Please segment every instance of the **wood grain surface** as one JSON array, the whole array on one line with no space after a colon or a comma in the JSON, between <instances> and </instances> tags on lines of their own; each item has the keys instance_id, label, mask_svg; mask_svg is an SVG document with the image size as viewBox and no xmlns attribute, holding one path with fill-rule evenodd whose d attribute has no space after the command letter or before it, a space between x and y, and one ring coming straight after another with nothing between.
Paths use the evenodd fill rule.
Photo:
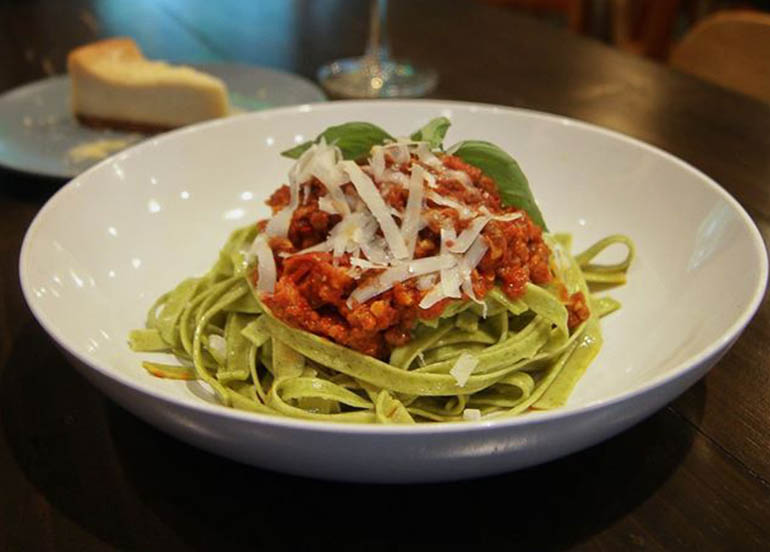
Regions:
<instances>
[{"instance_id":1,"label":"wood grain surface","mask_svg":"<svg viewBox=\"0 0 770 552\"><path fill-rule=\"evenodd\" d=\"M343 485L283 476L234 463L187 446L147 425L109 401L78 374L34 320L21 295L17 267L22 238L31 218L62 183L0 170L0 550L346 550L446 549L460 546L472 550L770 550L770 306L767 297L742 336L709 375L674 402L631 430L595 447L542 466L492 478L443 485L385 486ZM770 106L511 11L468 0L391 1L390 31L394 53L437 68L441 81L433 97L526 107L573 117L626 133L667 150L712 176L749 211L767 242L770 231ZM248 2L196 0L0 1L0 92L63 71L66 54L73 47L99 37L131 34L149 56L189 62L228 60L278 68L311 78L325 61L362 52L365 43L367 2L344 0L277 0Z\"/></svg>"}]
</instances>

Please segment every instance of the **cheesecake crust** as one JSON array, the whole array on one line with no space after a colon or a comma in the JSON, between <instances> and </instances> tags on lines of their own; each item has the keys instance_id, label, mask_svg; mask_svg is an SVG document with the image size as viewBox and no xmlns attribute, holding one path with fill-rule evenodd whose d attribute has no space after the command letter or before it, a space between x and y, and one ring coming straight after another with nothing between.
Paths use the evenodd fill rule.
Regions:
<instances>
[{"instance_id":1,"label":"cheesecake crust","mask_svg":"<svg viewBox=\"0 0 770 552\"><path fill-rule=\"evenodd\" d=\"M79 123L92 128L99 129L109 129L148 134L155 134L164 132L179 127L156 125L138 122L123 120L95 117L78 113L74 114Z\"/></svg>"}]
</instances>

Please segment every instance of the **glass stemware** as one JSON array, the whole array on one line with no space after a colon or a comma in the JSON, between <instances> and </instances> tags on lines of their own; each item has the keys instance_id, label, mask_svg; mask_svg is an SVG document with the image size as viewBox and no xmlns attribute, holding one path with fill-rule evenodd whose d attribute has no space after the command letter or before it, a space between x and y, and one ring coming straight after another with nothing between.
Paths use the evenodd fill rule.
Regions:
<instances>
[{"instance_id":1,"label":"glass stemware","mask_svg":"<svg viewBox=\"0 0 770 552\"><path fill-rule=\"evenodd\" d=\"M387 0L370 0L370 19L368 43L363 57L337 60L321 67L318 72L318 79L327 92L335 97L354 98L387 98L424 96L436 87L438 74L433 69L416 66L409 62L393 60L390 56L387 28Z\"/></svg>"}]
</instances>

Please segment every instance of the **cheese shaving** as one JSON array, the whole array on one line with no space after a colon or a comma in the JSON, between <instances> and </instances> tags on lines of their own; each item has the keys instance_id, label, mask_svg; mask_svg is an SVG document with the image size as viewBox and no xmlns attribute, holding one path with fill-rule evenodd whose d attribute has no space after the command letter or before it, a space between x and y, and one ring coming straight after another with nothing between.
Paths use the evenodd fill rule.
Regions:
<instances>
[{"instance_id":1,"label":"cheese shaving","mask_svg":"<svg viewBox=\"0 0 770 552\"><path fill-rule=\"evenodd\" d=\"M422 309L428 309L430 308L440 301L446 298L443 293L442 287L441 285L437 285L423 297L418 306Z\"/></svg>"},{"instance_id":2,"label":"cheese shaving","mask_svg":"<svg viewBox=\"0 0 770 552\"><path fill-rule=\"evenodd\" d=\"M418 278L417 283L417 288L422 291L433 288L437 280L436 274L429 274Z\"/></svg>"},{"instance_id":3,"label":"cheese shaving","mask_svg":"<svg viewBox=\"0 0 770 552\"><path fill-rule=\"evenodd\" d=\"M439 271L454 265L457 261L452 255L439 255L437 256L427 257L398 264L389 268L382 273L358 287L352 292L346 304L351 308L354 302L363 303L376 296L381 294L390 289L397 283L405 281L412 278Z\"/></svg>"},{"instance_id":4,"label":"cheese shaving","mask_svg":"<svg viewBox=\"0 0 770 552\"><path fill-rule=\"evenodd\" d=\"M419 142L415 150L416 155L421 162L428 166L436 169L442 167L442 162L431 150L429 144L426 142Z\"/></svg>"},{"instance_id":5,"label":"cheese shaving","mask_svg":"<svg viewBox=\"0 0 770 552\"><path fill-rule=\"evenodd\" d=\"M362 251L371 262L382 264L389 264L392 260L392 256L387 251L387 245L383 237L376 237L370 242L360 244Z\"/></svg>"},{"instance_id":6,"label":"cheese shaving","mask_svg":"<svg viewBox=\"0 0 770 552\"><path fill-rule=\"evenodd\" d=\"M447 298L461 298L460 286L462 281L457 264L457 256L450 254L448 244L453 242L456 238L456 233L453 227L446 227L441 229L441 254L451 256L456 260L455 264L448 266L440 271L440 282L434 287L424 296L418 306L423 309L428 309L440 301Z\"/></svg>"},{"instance_id":7,"label":"cheese shaving","mask_svg":"<svg viewBox=\"0 0 770 552\"><path fill-rule=\"evenodd\" d=\"M341 174L336 168L341 155L340 150L334 146L327 145L323 138L318 144L314 144L303 153L289 171L290 203L270 219L265 229L266 233L270 236L286 237L288 232L293 214L300 202L300 184L306 183L314 176L323 182L331 190L333 186L338 186Z\"/></svg>"},{"instance_id":8,"label":"cheese shaving","mask_svg":"<svg viewBox=\"0 0 770 552\"><path fill-rule=\"evenodd\" d=\"M355 257L350 258L350 265L367 270L373 269L374 270L382 270L386 269L390 266L386 264L377 264L361 258Z\"/></svg>"},{"instance_id":9,"label":"cheese shaving","mask_svg":"<svg viewBox=\"0 0 770 552\"><path fill-rule=\"evenodd\" d=\"M469 175L463 171L457 170L446 170L443 174L444 179L450 179L458 181L466 188L472 188L472 183L471 179Z\"/></svg>"},{"instance_id":10,"label":"cheese shaving","mask_svg":"<svg viewBox=\"0 0 770 552\"><path fill-rule=\"evenodd\" d=\"M466 421L479 421L481 418L481 411L478 409L468 408L463 409L463 419Z\"/></svg>"},{"instance_id":11,"label":"cheese shaving","mask_svg":"<svg viewBox=\"0 0 770 552\"><path fill-rule=\"evenodd\" d=\"M318 204L319 210L323 211L330 214L340 214L335 204L330 195L326 195L322 196L318 199Z\"/></svg>"},{"instance_id":12,"label":"cheese shaving","mask_svg":"<svg viewBox=\"0 0 770 552\"><path fill-rule=\"evenodd\" d=\"M409 258L413 258L417 237L421 211L422 211L424 190L423 185L425 171L420 165L415 165L412 169L411 177L409 183L409 194L407 203L405 208L401 230L402 235L407 247Z\"/></svg>"},{"instance_id":13,"label":"cheese shaving","mask_svg":"<svg viewBox=\"0 0 770 552\"><path fill-rule=\"evenodd\" d=\"M391 156L393 160L396 164L404 164L410 162L411 156L407 145L400 143L396 143L388 145L388 152Z\"/></svg>"},{"instance_id":14,"label":"cheese shaving","mask_svg":"<svg viewBox=\"0 0 770 552\"><path fill-rule=\"evenodd\" d=\"M327 188L330 198L339 214L346 214L350 211L340 187L346 183L347 178L339 163L342 158L341 151L335 146L326 144L323 138L320 142L310 147L298 160L295 165L290 171L289 175L291 185L295 182L305 182L315 177Z\"/></svg>"},{"instance_id":15,"label":"cheese shaving","mask_svg":"<svg viewBox=\"0 0 770 552\"><path fill-rule=\"evenodd\" d=\"M391 251L397 259L405 259L409 257L409 252L402 235L380 193L372 181L354 161L342 161L343 168L349 176L359 195L378 222Z\"/></svg>"},{"instance_id":16,"label":"cheese shaving","mask_svg":"<svg viewBox=\"0 0 770 552\"><path fill-rule=\"evenodd\" d=\"M393 183L398 184L404 187L408 187L409 181L409 177L401 171L390 169L384 171L380 182L389 182Z\"/></svg>"},{"instance_id":17,"label":"cheese shaving","mask_svg":"<svg viewBox=\"0 0 770 552\"><path fill-rule=\"evenodd\" d=\"M382 181L386 167L384 152L385 152L384 148L380 146L374 146L371 151L372 155L369 164L371 168L373 176L376 181Z\"/></svg>"},{"instance_id":18,"label":"cheese shaving","mask_svg":"<svg viewBox=\"0 0 770 552\"><path fill-rule=\"evenodd\" d=\"M288 173L290 184L297 184L306 181L310 175L309 168L318 150L319 145L323 144L323 148L325 145L323 138L320 144L314 144L302 153L295 163L291 168Z\"/></svg>"},{"instance_id":19,"label":"cheese shaving","mask_svg":"<svg viewBox=\"0 0 770 552\"><path fill-rule=\"evenodd\" d=\"M465 219L473 218L476 214L468 206L459 202L443 196L433 191L431 191L425 196L430 200L439 205L445 206L453 208L457 211L460 218Z\"/></svg>"},{"instance_id":20,"label":"cheese shaving","mask_svg":"<svg viewBox=\"0 0 770 552\"><path fill-rule=\"evenodd\" d=\"M473 270L479 263L488 249L488 245L482 236L478 236L470 248L464 256L462 262L463 266L469 271Z\"/></svg>"},{"instance_id":21,"label":"cheese shaving","mask_svg":"<svg viewBox=\"0 0 770 552\"><path fill-rule=\"evenodd\" d=\"M321 181L327 188L332 187L340 187L346 180L345 175L337 165L342 158L341 151L335 146L326 144L325 140L322 139L320 143L315 146L315 153L302 172L298 176L302 182L314 177Z\"/></svg>"},{"instance_id":22,"label":"cheese shaving","mask_svg":"<svg viewBox=\"0 0 770 552\"><path fill-rule=\"evenodd\" d=\"M456 380L459 387L464 387L470 377L478 364L478 359L473 355L469 353L462 353L448 373Z\"/></svg>"},{"instance_id":23,"label":"cheese shaving","mask_svg":"<svg viewBox=\"0 0 770 552\"><path fill-rule=\"evenodd\" d=\"M480 213L487 216L493 220L501 222L508 222L522 218L523 215L520 212L508 213L501 215L494 215L490 212L486 206L482 205L479 210Z\"/></svg>"},{"instance_id":24,"label":"cheese shaving","mask_svg":"<svg viewBox=\"0 0 770 552\"><path fill-rule=\"evenodd\" d=\"M429 188L435 188L437 187L436 178L432 173L426 171L425 175L426 181L427 179L427 184Z\"/></svg>"},{"instance_id":25,"label":"cheese shaving","mask_svg":"<svg viewBox=\"0 0 770 552\"><path fill-rule=\"evenodd\" d=\"M299 203L299 184L296 180L290 179L290 200L289 204L271 218L268 222L265 228L265 233L270 236L284 237L287 236L293 214Z\"/></svg>"},{"instance_id":26,"label":"cheese shaving","mask_svg":"<svg viewBox=\"0 0 770 552\"><path fill-rule=\"evenodd\" d=\"M209 334L207 340L208 338L208 345L209 349L221 359L226 359L227 355L227 343L225 339L221 336L217 334Z\"/></svg>"},{"instance_id":27,"label":"cheese shaving","mask_svg":"<svg viewBox=\"0 0 770 552\"><path fill-rule=\"evenodd\" d=\"M458 264L459 267L458 272L462 281L462 290L469 298L475 302L483 305L484 310L483 317L486 318L486 303L477 299L472 284L472 272L480 262L488 249L488 245L482 236L478 236L471 247Z\"/></svg>"},{"instance_id":28,"label":"cheese shaving","mask_svg":"<svg viewBox=\"0 0 770 552\"><path fill-rule=\"evenodd\" d=\"M440 287L444 298L460 298L462 295L460 290L460 286L462 282L462 277L456 264L441 270L441 280ZM441 228L441 254L449 254L449 244L454 242L456 238L456 233L454 227Z\"/></svg>"},{"instance_id":29,"label":"cheese shaving","mask_svg":"<svg viewBox=\"0 0 770 552\"><path fill-rule=\"evenodd\" d=\"M334 246L332 239L327 239L327 240L294 253L290 253L282 252L278 255L285 258L308 253L319 252L328 252L333 250Z\"/></svg>"},{"instance_id":30,"label":"cheese shaving","mask_svg":"<svg viewBox=\"0 0 770 552\"><path fill-rule=\"evenodd\" d=\"M377 229L377 224L373 217L367 213L363 212L359 212L344 216L342 220L330 230L328 241L331 241L333 248L333 255L336 259L346 253L354 253L360 248L362 244L370 242L374 236Z\"/></svg>"},{"instance_id":31,"label":"cheese shaving","mask_svg":"<svg viewBox=\"0 0 770 552\"><path fill-rule=\"evenodd\" d=\"M474 219L469 227L464 230L461 233L449 248L449 251L455 253L463 253L468 250L490 220L490 217L482 216Z\"/></svg>"},{"instance_id":32,"label":"cheese shaving","mask_svg":"<svg viewBox=\"0 0 770 552\"><path fill-rule=\"evenodd\" d=\"M337 184L338 180L334 179L335 180L322 181L325 185L328 191L329 198L337 212L337 213L345 215L351 213L351 206L349 200L343 192L340 185ZM342 180L346 180L344 177Z\"/></svg>"},{"instance_id":33,"label":"cheese shaving","mask_svg":"<svg viewBox=\"0 0 770 552\"><path fill-rule=\"evenodd\" d=\"M258 275L257 288L258 292L265 292L272 293L274 290L277 276L277 272L273 253L267 241L267 237L263 232L255 238L249 253L256 256L257 260Z\"/></svg>"}]
</instances>

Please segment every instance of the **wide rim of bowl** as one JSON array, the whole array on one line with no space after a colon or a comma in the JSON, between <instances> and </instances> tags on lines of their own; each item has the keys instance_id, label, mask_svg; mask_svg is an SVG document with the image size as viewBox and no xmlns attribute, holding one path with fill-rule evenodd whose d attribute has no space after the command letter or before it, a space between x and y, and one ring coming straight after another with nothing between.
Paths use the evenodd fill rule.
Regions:
<instances>
[{"instance_id":1,"label":"wide rim of bowl","mask_svg":"<svg viewBox=\"0 0 770 552\"><path fill-rule=\"evenodd\" d=\"M130 389L180 408L235 421L267 425L286 429L330 433L403 436L433 434L452 434L544 424L575 416L585 415L642 397L686 375L724 350L740 335L756 313L764 297L768 283L768 258L767 249L757 226L740 203L708 175L676 156L658 147L608 128L560 115L528 109L475 102L421 99L415 100L352 100L298 105L264 110L201 123L175 130L137 144L98 163L66 184L49 199L35 216L24 237L19 260L19 274L23 295L34 316L53 340L85 366ZM543 119L577 127L587 132L607 136L659 155L689 172L714 191L736 211L749 232L759 266L759 279L750 300L741 313L718 339L699 353L692 355L649 381L616 395L582 404L546 411L530 412L525 415L464 422L440 422L411 425L362 424L301 419L243 411L204 401L194 402L167 395L153 387L101 366L69 344L49 320L32 295L26 274L27 260L37 227L50 211L69 194L80 188L81 180L117 159L124 160L140 154L146 148L151 148L186 134L204 132L210 128L231 124L244 118L265 119L312 111L345 111L347 107L368 105L374 108L379 105L442 109L451 108L467 110L472 113L482 111Z\"/></svg>"}]
</instances>

